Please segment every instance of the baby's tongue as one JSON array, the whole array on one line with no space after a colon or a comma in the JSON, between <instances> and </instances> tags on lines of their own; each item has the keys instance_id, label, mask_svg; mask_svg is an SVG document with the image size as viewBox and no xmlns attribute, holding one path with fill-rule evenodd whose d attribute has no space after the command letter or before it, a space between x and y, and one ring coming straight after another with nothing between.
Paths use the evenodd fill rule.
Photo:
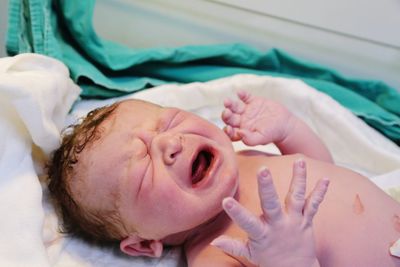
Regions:
<instances>
[{"instance_id":1,"label":"baby's tongue","mask_svg":"<svg viewBox=\"0 0 400 267\"><path fill-rule=\"evenodd\" d=\"M203 176L204 177L206 169L207 169L207 161L206 156L205 154L201 152L197 157L194 163L192 173L192 184L195 184L202 180Z\"/></svg>"}]
</instances>

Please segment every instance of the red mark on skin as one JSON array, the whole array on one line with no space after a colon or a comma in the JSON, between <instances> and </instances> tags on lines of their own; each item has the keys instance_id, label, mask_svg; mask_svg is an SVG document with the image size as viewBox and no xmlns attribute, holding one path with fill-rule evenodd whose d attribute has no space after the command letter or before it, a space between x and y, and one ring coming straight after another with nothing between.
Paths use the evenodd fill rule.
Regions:
<instances>
[{"instance_id":1,"label":"red mark on skin","mask_svg":"<svg viewBox=\"0 0 400 267\"><path fill-rule=\"evenodd\" d=\"M364 207L358 194L357 193L353 204L353 212L358 215L362 214L364 211Z\"/></svg>"},{"instance_id":2,"label":"red mark on skin","mask_svg":"<svg viewBox=\"0 0 400 267\"><path fill-rule=\"evenodd\" d=\"M392 220L393 226L396 231L400 233L400 218L399 216L395 214L392 218Z\"/></svg>"}]
</instances>

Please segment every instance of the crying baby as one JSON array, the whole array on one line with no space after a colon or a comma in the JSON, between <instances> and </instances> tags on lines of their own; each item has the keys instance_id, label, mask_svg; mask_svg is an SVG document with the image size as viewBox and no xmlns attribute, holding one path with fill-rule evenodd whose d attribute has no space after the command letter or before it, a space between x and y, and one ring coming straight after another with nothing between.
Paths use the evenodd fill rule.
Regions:
<instances>
[{"instance_id":1,"label":"crying baby","mask_svg":"<svg viewBox=\"0 0 400 267\"><path fill-rule=\"evenodd\" d=\"M227 99L224 103L225 108L221 116L226 125L223 130L194 114L172 107L164 107L140 100L125 100L90 112L82 121L65 130L60 148L54 152L49 168L49 190L62 218L64 231L96 241L118 243L122 252L132 256L160 257L165 246L183 245L189 266L400 266L400 260L389 255L389 247L400 235L391 218L400 214L400 205L364 177L350 170L333 165L329 151L315 133L301 120L279 103L241 91L236 100ZM273 155L253 150L234 152L232 142L241 141L249 146L275 144L283 155Z\"/></svg>"}]
</instances>

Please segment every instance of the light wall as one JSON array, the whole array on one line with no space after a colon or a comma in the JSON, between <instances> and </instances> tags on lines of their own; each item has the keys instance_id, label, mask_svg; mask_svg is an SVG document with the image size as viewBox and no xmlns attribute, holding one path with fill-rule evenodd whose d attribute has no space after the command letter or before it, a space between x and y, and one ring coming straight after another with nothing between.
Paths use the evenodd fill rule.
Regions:
<instances>
[{"instance_id":1,"label":"light wall","mask_svg":"<svg viewBox=\"0 0 400 267\"><path fill-rule=\"evenodd\" d=\"M212 44L236 42L246 43L265 51L272 47L280 48L301 59L311 61L338 70L342 75L364 79L381 80L400 90L400 34L398 25L400 25L400 0L367 1L351 0L324 1L312 0L194 0L177 1L173 0L97 0L94 19L95 28L100 36L137 48L186 45L191 44Z\"/></svg>"}]
</instances>

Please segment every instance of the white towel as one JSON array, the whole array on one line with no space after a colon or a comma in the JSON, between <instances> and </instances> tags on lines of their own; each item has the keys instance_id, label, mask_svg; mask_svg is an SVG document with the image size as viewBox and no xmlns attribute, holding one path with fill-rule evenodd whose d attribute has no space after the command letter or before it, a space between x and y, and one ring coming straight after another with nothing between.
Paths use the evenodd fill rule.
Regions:
<instances>
[{"instance_id":1,"label":"white towel","mask_svg":"<svg viewBox=\"0 0 400 267\"><path fill-rule=\"evenodd\" d=\"M42 238L42 232L44 220L44 213L42 205L42 190L38 175L38 171L34 166L32 146L38 147L39 154L47 155L59 145L60 130L64 125L66 116L73 103L78 97L80 90L69 78L68 69L58 61L50 58L34 54L22 54L14 57L0 58L0 215L0 266L35 266L44 267L49 265L47 254Z\"/></svg>"}]
</instances>

